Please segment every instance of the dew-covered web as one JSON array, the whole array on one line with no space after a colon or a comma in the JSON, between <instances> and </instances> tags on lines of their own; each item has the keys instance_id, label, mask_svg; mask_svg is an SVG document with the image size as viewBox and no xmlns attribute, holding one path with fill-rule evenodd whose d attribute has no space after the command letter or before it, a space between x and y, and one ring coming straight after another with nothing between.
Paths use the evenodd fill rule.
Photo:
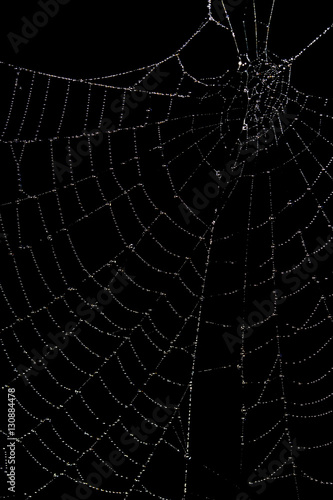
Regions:
<instances>
[{"instance_id":1,"label":"dew-covered web","mask_svg":"<svg viewBox=\"0 0 333 500\"><path fill-rule=\"evenodd\" d=\"M287 492L295 499L304 498L304 491L331 494L329 468L333 436L321 431L331 417L331 348L332 300L330 260L323 261L295 290L281 280L282 274L292 272L318 254L318 236L326 242L331 233L332 183L332 99L304 94L293 86L292 65L331 30L331 24L294 57L284 59L269 50L271 25L277 0L262 12L256 0L244 2L236 29L226 7L223 21L208 4L208 17L177 52L155 65L105 77L77 80L2 64L1 153L7 181L1 183L1 326L2 362L10 372L2 387L16 387L17 450L32 481L26 484L24 498L44 498L55 490L75 496L76 485L86 485L92 462L106 461L111 450L120 450L126 461L98 487L90 486L96 498L156 498L160 499L217 498L236 498L249 475L278 457L284 445L296 439L300 457L289 457L267 488L267 499ZM199 398L206 387L219 398L225 383L238 393L241 403L236 405L235 461L229 474L223 448L220 462L206 454L200 457L195 439L209 428L211 420ZM193 75L185 64L192 47L212 33L228 46L231 64L218 76ZM50 341L47 333L61 333L69 320L81 329L46 367L24 384L18 365L33 366L32 348L40 352ZM254 309L253 301L266 301L277 288L283 290L285 303L275 305L273 314L254 324L252 336L243 329L240 342L230 354L223 333L237 334L237 317L247 318ZM155 408L168 400L176 407L169 416L133 453L121 440L123 433L151 418ZM193 209L194 188L202 193L214 172L218 179L229 161L236 161L237 175L203 209ZM108 306L93 305L94 317L77 313L88 310L100 290L107 288L111 278L119 275L128 282ZM69 147L75 150L82 139L88 139L89 153L77 167L72 163L59 180L59 165L65 165ZM97 147L93 142L104 118L111 118L114 124ZM142 98L135 109L126 112L126 100L134 89ZM157 87L146 92L141 85L146 78L153 83L157 71L160 76ZM265 144L260 139L273 129L274 139ZM251 161L242 153L257 144ZM223 426L213 431L225 436L230 431ZM224 412L231 411L229 402L224 400ZM114 102L122 112L111 112ZM293 117L283 123L286 114Z\"/></svg>"}]
</instances>

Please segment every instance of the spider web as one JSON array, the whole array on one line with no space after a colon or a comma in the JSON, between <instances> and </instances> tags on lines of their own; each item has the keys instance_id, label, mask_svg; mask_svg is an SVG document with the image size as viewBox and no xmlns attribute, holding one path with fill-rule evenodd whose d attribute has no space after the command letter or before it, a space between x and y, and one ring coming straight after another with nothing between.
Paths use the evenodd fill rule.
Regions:
<instances>
[{"instance_id":1,"label":"spider web","mask_svg":"<svg viewBox=\"0 0 333 500\"><path fill-rule=\"evenodd\" d=\"M299 500L309 491L327 493L333 483L329 478L329 457L333 436L321 430L331 417L331 315L332 301L330 261L321 263L319 269L294 292L282 285L281 275L291 272L316 255L317 237L327 238L331 230L332 100L300 92L292 85L292 65L329 32L330 25L293 57L284 60L269 50L269 36L276 1L260 11L258 2L245 2L236 28L225 6L225 20L218 19L209 2L207 18L177 52L157 64L114 75L78 80L1 64L2 80L5 84L2 96L1 149L7 172L1 191L0 223L4 238L2 245L1 327L2 361L9 374L2 389L15 386L18 429L16 445L32 482L25 487L24 498L40 498L56 489L74 495L76 485L85 485L93 461L106 461L111 450L120 450L126 461L101 487L92 487L94 498L148 498L169 499L236 497L249 474L278 457L284 440L291 444L296 437L301 457L286 464L267 491L268 499L289 491ZM230 458L201 457L200 444L212 394L225 394L225 385L240 396L231 415L237 417L232 430L233 450ZM228 66L216 76L204 77L192 74L185 61L203 37L219 38L229 47ZM40 352L49 342L48 333L62 332L67 321L74 321L82 331L25 387L17 368L21 364L32 367L32 348ZM253 310L253 300L264 301L277 288L282 288L287 301L281 306L275 304L274 314L254 325L252 337L242 332L240 350L231 357L222 334L237 330L237 315L246 318ZM168 397L175 406L172 416L132 453L122 444L121 435L151 416L159 398L161 408ZM236 161L242 171L203 209L184 216L179 207L193 207L193 188L203 189L212 171L219 177L228 161ZM113 271L126 277L129 285L103 309L96 307L92 322L77 314L79 303L89 308L100 290L107 288ZM126 98L157 70L164 76L155 90L142 92L142 101L126 116ZM88 141L89 153L76 168L73 163L59 182L56 163L65 164L69 148L76 149L82 138ZM113 103L118 100L122 110L98 147L92 141ZM259 147L260 139L277 116L280 130L264 148ZM250 163L240 153L257 141L255 157ZM296 117L285 128L279 118L287 113Z\"/></svg>"}]
</instances>

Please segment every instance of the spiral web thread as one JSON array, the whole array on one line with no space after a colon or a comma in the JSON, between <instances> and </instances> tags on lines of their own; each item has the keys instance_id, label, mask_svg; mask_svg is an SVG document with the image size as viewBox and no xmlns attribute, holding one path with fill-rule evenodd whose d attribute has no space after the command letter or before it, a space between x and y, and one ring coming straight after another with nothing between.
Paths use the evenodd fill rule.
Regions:
<instances>
[{"instance_id":1,"label":"spiral web thread","mask_svg":"<svg viewBox=\"0 0 333 500\"><path fill-rule=\"evenodd\" d=\"M1 148L9 180L3 184L0 209L2 270L8 273L1 286L2 325L1 329L2 361L11 374L2 387L17 387L17 419L24 432L17 433L17 450L35 473L24 498L39 498L64 477L70 485L85 484L91 462L107 460L107 451L118 448L126 458L125 464L113 474L114 488L89 486L102 494L122 498L188 498L192 495L189 472L192 442L191 413L196 377L210 377L221 370L238 372L244 396L241 420L240 468L250 459L252 471L270 462L284 439L291 443L300 421L302 426L298 440L305 468L295 461L284 467L276 482L291 478L295 497L300 498L299 483L313 482L320 488L333 485L324 472L333 438L321 439L315 431L330 418L332 394L325 385L331 376L329 353L332 344L330 275L325 264L293 293L288 289L284 306L275 306L274 314L256 325L250 339L243 332L240 351L224 364L200 365L201 337L219 336L236 328L234 310L244 317L253 310L252 298L266 298L266 292L278 287L278 276L293 271L316 254L316 237L330 234L332 119L331 99L307 95L292 87L292 64L330 31L331 25L294 57L283 61L269 51L269 33L277 1L273 1L269 17L262 16L256 1L246 3L242 32L234 29L227 9L224 21L217 20L209 2L207 19L179 50L158 64L110 76L78 80L1 64L5 87L2 108L7 110L1 125ZM217 77L199 78L188 72L181 56L202 34L216 29L232 41L236 65ZM190 214L188 225L178 206L192 207L193 187L201 188L211 169L218 175L224 168L215 158L220 155L241 165L241 172L204 211ZM16 368L20 363L32 367L31 348L41 349L49 342L47 332L60 333L69 319L81 326L81 333L25 387ZM157 431L140 448L139 457L121 446L119 436L135 422L149 419L159 397L163 402L168 395L177 407L166 424L157 424ZM99 308L92 323L76 314L76 307L108 285L111 268L127 277L129 284L106 309ZM166 454L182 467L184 489L167 494L150 485L149 468ZM157 69L169 75L125 117L126 97ZM69 147L75 148L83 138L88 140L90 152L78 167L71 166L60 183L54 162L64 163ZM123 107L112 130L106 131L103 143L97 147L91 142L113 102L119 97ZM259 141L271 120L278 117L279 129L272 142L260 151ZM274 420L263 419L261 435L254 434L250 424L270 407ZM211 284L216 269L222 264L234 280L220 280L217 290ZM239 154L256 140L258 145L254 160L249 163ZM297 117L284 128L279 116L287 112ZM291 322L283 317L289 307L300 311ZM297 250L298 261L288 262L289 249ZM259 373L252 377L252 367L262 363ZM235 211L240 198L247 210ZM70 433L75 433L80 443L73 446ZM206 303L218 304L207 312ZM93 250L88 250L88 242L94 241ZM304 296L309 305L302 311ZM255 455L258 442L261 455Z\"/></svg>"}]
</instances>

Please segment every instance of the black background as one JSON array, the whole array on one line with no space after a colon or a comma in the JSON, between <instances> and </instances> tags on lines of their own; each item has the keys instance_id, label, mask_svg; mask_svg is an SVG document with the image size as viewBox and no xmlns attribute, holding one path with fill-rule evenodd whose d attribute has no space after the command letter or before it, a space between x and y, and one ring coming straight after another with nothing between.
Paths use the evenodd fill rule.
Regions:
<instances>
[{"instance_id":1,"label":"black background","mask_svg":"<svg viewBox=\"0 0 333 500\"><path fill-rule=\"evenodd\" d=\"M21 17L26 16L29 20L39 8L36 1L15 1L2 6L0 26L0 61L52 74L77 78L97 77L133 69L160 61L173 53L184 44L201 23L207 11L206 1L186 2L171 0L167 2L146 1L128 1L120 2L97 0L91 1L71 0L68 5L60 6L59 12L28 44L20 46L19 54L15 54L7 37L9 32L20 34L22 25ZM239 378L236 373L231 378L221 377L212 382L198 382L197 400L194 404L199 417L194 417L194 435L197 440L197 456L220 471L224 470L222 477L215 485L211 476L202 475L200 460L193 467L191 479L193 487L191 494L195 498L194 490L199 492L197 498L224 498L234 500L238 491L247 491L252 498L258 498L246 484L248 473L239 478L237 466L239 455ZM286 0L279 0L277 4L272 26L271 49L282 57L288 57L297 53L330 23L326 5L295 1L291 4ZM330 70L330 51L332 35L328 34L294 65L292 76L295 87L308 94L331 97L333 92L332 74ZM232 59L230 47L223 47L206 40L198 48L198 53L186 62L194 75L216 74L216 69ZM287 489L280 491L275 483L261 498L272 499L286 493ZM66 483L46 494L48 498L57 499L64 490L69 491L70 485ZM242 10L241 5L234 15L235 23ZM303 487L300 499L306 498L306 491ZM171 472L170 483L177 483ZM263 428L262 422L258 422L258 432ZM228 362L228 356L224 355L223 364ZM203 352L203 357L209 360L209 354ZM25 466L22 462L21 469L24 476ZM25 484L34 483L30 477ZM229 464L229 470L222 469ZM209 491L206 497L202 493ZM236 66L238 61L231 61ZM1 107L8 104L1 102ZM304 303L298 306L304 308Z\"/></svg>"}]
</instances>

